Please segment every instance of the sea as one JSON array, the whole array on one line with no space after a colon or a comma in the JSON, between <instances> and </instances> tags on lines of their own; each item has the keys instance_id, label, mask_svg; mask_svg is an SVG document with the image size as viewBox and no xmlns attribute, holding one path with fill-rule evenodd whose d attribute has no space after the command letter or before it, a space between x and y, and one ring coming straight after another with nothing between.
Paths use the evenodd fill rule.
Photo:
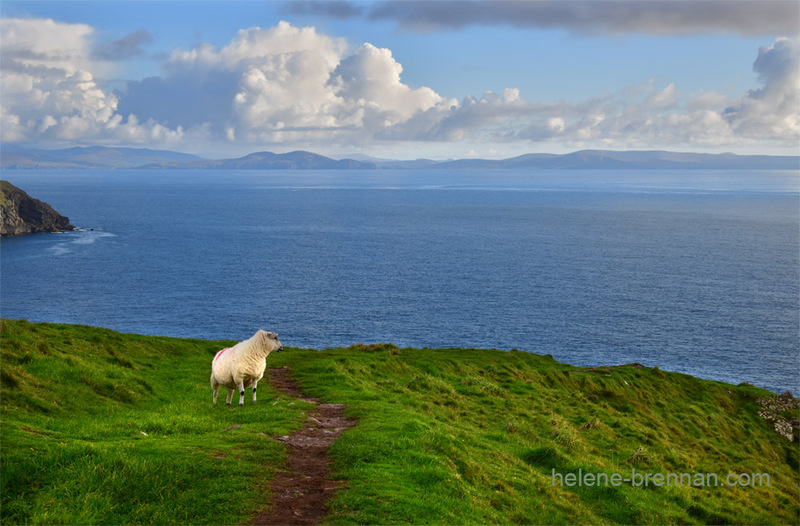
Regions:
<instances>
[{"instance_id":1,"label":"sea","mask_svg":"<svg viewBox=\"0 0 800 526\"><path fill-rule=\"evenodd\" d=\"M69 170L4 171L2 177L69 217L80 231L2 239L0 243L0 315L5 318L99 326L123 332L209 339L244 340L260 328L277 332L286 347L324 348L379 342L419 348L490 348L547 354L578 367L635 363L736 384L744 381L778 392L800 392L800 174L796 171L592 170L554 171L420 170L371 171Z\"/></svg>"}]
</instances>

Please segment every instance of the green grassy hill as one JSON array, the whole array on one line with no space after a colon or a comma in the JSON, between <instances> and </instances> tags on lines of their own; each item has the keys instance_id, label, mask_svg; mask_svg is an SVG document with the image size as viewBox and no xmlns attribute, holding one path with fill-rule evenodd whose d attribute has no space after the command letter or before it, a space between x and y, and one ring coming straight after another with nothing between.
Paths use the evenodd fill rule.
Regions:
<instances>
[{"instance_id":1,"label":"green grassy hill","mask_svg":"<svg viewBox=\"0 0 800 526\"><path fill-rule=\"evenodd\" d=\"M401 349L388 344L319 351L295 349L269 356L268 366L289 365L304 391L323 400L347 405L347 413L359 422L331 447L337 476L348 481L332 502L329 523L573 523L798 524L800 509L799 447L776 433L771 423L760 418L755 400L772 394L747 385L736 386L645 368L579 369L544 356L512 351ZM81 326L42 324L3 320L1 337L0 518L3 524L233 524L246 522L267 506L270 477L286 462L284 445L272 439L299 427L309 406L280 395L265 382L259 385L259 404L242 408L211 405L210 363L216 351L232 342L146 337ZM638 484L566 486L552 473L630 476L632 470L639 474L715 473L724 485L727 473L769 474L769 485L744 487ZM798 416L796 408L782 416Z\"/></svg>"}]
</instances>

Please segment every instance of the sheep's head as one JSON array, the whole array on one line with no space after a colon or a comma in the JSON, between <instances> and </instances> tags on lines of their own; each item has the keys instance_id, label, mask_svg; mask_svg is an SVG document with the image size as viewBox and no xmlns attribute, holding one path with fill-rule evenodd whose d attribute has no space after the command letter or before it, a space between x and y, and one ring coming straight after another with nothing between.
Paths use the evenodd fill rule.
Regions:
<instances>
[{"instance_id":1,"label":"sheep's head","mask_svg":"<svg viewBox=\"0 0 800 526\"><path fill-rule=\"evenodd\" d=\"M283 350L283 346L278 337L277 333L262 330L258 330L254 337L253 337L267 354L271 352L279 352Z\"/></svg>"},{"instance_id":2,"label":"sheep's head","mask_svg":"<svg viewBox=\"0 0 800 526\"><path fill-rule=\"evenodd\" d=\"M272 351L276 352L280 352L283 350L283 346L278 338L278 334L273 332L266 332L267 339L272 343Z\"/></svg>"}]
</instances>

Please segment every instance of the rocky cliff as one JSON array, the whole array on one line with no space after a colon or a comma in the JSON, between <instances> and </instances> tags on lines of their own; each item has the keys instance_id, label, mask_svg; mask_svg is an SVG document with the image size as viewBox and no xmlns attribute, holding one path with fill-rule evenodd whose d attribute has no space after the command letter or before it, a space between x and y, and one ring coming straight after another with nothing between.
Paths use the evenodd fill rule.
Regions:
<instances>
[{"instance_id":1,"label":"rocky cliff","mask_svg":"<svg viewBox=\"0 0 800 526\"><path fill-rule=\"evenodd\" d=\"M11 236L42 232L60 232L74 229L67 217L62 216L49 205L31 197L25 192L6 181L0 181L0 236Z\"/></svg>"}]
</instances>

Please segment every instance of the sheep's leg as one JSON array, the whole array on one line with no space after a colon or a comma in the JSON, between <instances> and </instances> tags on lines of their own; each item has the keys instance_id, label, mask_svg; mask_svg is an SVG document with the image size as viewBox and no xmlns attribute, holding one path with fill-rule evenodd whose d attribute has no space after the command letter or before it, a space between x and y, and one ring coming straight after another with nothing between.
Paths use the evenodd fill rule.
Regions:
<instances>
[{"instance_id":1,"label":"sheep's leg","mask_svg":"<svg viewBox=\"0 0 800 526\"><path fill-rule=\"evenodd\" d=\"M253 398L252 399L252 403L255 404L257 400L256 399L256 390L258 379L254 379L252 389Z\"/></svg>"},{"instance_id":2,"label":"sheep's leg","mask_svg":"<svg viewBox=\"0 0 800 526\"><path fill-rule=\"evenodd\" d=\"M226 402L226 405L231 405L233 393L233 389L231 388L228 389L228 390Z\"/></svg>"},{"instance_id":3,"label":"sheep's leg","mask_svg":"<svg viewBox=\"0 0 800 526\"><path fill-rule=\"evenodd\" d=\"M239 380L237 383L240 395L239 407L244 406L244 396L245 392L244 389L243 380Z\"/></svg>"},{"instance_id":4,"label":"sheep's leg","mask_svg":"<svg viewBox=\"0 0 800 526\"><path fill-rule=\"evenodd\" d=\"M211 381L211 385L213 389L213 403L216 404L217 400L218 393L220 385L216 380L213 374L214 373L212 373L210 381Z\"/></svg>"}]
</instances>

